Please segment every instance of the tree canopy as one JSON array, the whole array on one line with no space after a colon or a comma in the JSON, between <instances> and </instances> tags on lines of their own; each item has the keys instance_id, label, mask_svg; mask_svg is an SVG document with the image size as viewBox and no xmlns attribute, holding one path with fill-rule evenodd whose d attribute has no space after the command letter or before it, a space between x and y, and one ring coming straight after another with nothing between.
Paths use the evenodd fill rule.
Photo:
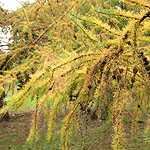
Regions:
<instances>
[{"instance_id":1,"label":"tree canopy","mask_svg":"<svg viewBox=\"0 0 150 150\"><path fill-rule=\"evenodd\" d=\"M107 1L87 0L83 1L79 0L68 0L64 1L54 0L39 0L31 4L27 2L20 9L10 12L1 8L0 11L0 26L5 34L10 30L11 36L8 46L9 52L5 54L0 55L0 86L1 90L7 90L6 85L10 86L12 91L15 91L13 97L7 98L8 104L3 107L0 112L2 114L12 109L19 109L24 103L32 98L36 99L36 108L33 118L29 137L27 141L29 142L33 139L38 137L38 123L40 120L40 114L44 111L46 121L48 126L47 133L47 139L52 140L54 133L55 119L60 112L66 114L61 130L62 149L67 150L69 143L69 136L72 131L77 128L80 123L82 118L90 114L96 118L107 119L112 122L112 126L114 130L112 144L112 148L116 150L124 149L124 139L125 134L123 122L123 117L128 116L132 122L133 129L136 129L138 120L142 113L149 114L150 102L149 104L150 84L150 65L148 60L150 53L150 2L145 0L105 0ZM128 107L132 107L136 108L132 111L128 111ZM146 131L149 131L149 124L147 124Z\"/></svg>"}]
</instances>

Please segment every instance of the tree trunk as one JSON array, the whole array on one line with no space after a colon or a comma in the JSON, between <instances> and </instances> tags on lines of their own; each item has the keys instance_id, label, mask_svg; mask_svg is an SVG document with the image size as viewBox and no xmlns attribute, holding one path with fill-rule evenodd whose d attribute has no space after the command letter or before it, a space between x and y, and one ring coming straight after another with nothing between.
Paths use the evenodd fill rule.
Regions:
<instances>
[{"instance_id":1,"label":"tree trunk","mask_svg":"<svg viewBox=\"0 0 150 150\"><path fill-rule=\"evenodd\" d=\"M6 96L5 93L4 89L3 91L2 89L0 92L0 110L5 104L3 100ZM5 114L0 114L0 122L5 120L6 121L10 120L9 119L9 115L8 112Z\"/></svg>"}]
</instances>

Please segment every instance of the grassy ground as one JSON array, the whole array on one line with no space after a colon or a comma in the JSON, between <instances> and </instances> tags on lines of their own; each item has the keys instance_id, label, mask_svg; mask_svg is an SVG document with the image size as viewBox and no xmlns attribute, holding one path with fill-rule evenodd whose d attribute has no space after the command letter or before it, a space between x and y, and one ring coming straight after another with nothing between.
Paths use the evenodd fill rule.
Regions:
<instances>
[{"instance_id":1,"label":"grassy ground","mask_svg":"<svg viewBox=\"0 0 150 150\"><path fill-rule=\"evenodd\" d=\"M41 125L42 129L40 130L44 132L42 132L41 137L37 143L33 143L30 145L26 145L25 143L26 139L28 136L30 127L30 123L32 118L32 112L20 112L20 113L12 115L9 121L5 121L0 123L1 128L0 129L0 150L60 150L61 148L60 140L58 134L55 138L51 143L47 143L45 137L44 125ZM98 122L93 122L87 131L82 133L81 132L75 133L71 136L71 146L73 150L95 150L99 149L100 146L102 150L103 149L110 149L110 143L111 139L109 127L110 127L110 124L106 124L101 126L99 130L99 128L94 128L94 126L98 126Z\"/></svg>"},{"instance_id":2,"label":"grassy ground","mask_svg":"<svg viewBox=\"0 0 150 150\"><path fill-rule=\"evenodd\" d=\"M56 136L54 140L50 143L47 143L45 137L45 125L41 123L41 137L40 137L38 142L37 143L33 143L30 145L26 145L25 143L26 139L28 136L30 127L30 123L32 118L32 113L31 111L29 112L20 112L16 114L11 115L11 116L10 120L6 122L6 121L0 123L0 150L61 150L61 146L60 142L59 135ZM102 122L98 121L94 121L89 123L89 126L87 130L79 131L72 134L71 138L71 142L70 146L72 150L111 150L111 142L112 138L111 135L113 132L111 128L112 123L104 121ZM126 130L127 136L126 134L127 140L126 145L127 149L132 150L150 150L150 145L146 145L144 142L142 137L143 131L145 124L144 122L140 122L139 125L139 129L137 133L136 134L135 138L131 138L130 127L131 123L126 120Z\"/></svg>"},{"instance_id":3,"label":"grassy ground","mask_svg":"<svg viewBox=\"0 0 150 150\"><path fill-rule=\"evenodd\" d=\"M0 150L14 150L16 146L16 150L22 150L20 149L19 149L19 145L22 145L25 141L27 137L29 132L30 124L31 114L29 113L19 113L12 116L11 117L9 121L6 121L0 122Z\"/></svg>"},{"instance_id":4,"label":"grassy ground","mask_svg":"<svg viewBox=\"0 0 150 150\"><path fill-rule=\"evenodd\" d=\"M26 103L21 110L14 114L13 111L10 115L10 119L11 120L7 121L0 122L0 150L61 150L61 144L59 136L59 134L55 136L53 141L49 143L46 140L46 124L42 123L42 120L40 126L40 131L41 135L38 141L33 143L29 145L25 144L27 138L29 134L30 126L32 118L33 109L35 108L35 102L31 100ZM85 123L82 128L75 132L71 135L71 141L70 146L71 150L111 150L111 144L113 131L112 128L112 123L107 121L103 121L98 120L94 121L90 121L86 122L88 123L87 129L85 129ZM146 124L146 118L143 116L139 122L138 124L138 128L139 128L133 136L131 130L131 122L129 118L124 118L124 121L126 133L126 141L125 145L127 150L150 150L150 132L149 135L149 143L144 141L144 136L143 132L145 128ZM56 128L60 128L61 124L60 122ZM61 115L58 119L60 120L62 116Z\"/></svg>"}]
</instances>

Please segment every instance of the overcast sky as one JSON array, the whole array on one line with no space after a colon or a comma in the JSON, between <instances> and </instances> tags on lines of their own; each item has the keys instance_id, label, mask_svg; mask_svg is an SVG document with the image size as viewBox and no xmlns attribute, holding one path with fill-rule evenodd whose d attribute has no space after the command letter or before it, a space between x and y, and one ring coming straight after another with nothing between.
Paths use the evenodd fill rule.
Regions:
<instances>
[{"instance_id":1,"label":"overcast sky","mask_svg":"<svg viewBox=\"0 0 150 150\"><path fill-rule=\"evenodd\" d=\"M2 8L5 8L9 10L15 10L19 7L21 7L21 4L18 2L24 2L29 1L31 3L35 2L35 0L0 0L0 5L4 7Z\"/></svg>"}]
</instances>

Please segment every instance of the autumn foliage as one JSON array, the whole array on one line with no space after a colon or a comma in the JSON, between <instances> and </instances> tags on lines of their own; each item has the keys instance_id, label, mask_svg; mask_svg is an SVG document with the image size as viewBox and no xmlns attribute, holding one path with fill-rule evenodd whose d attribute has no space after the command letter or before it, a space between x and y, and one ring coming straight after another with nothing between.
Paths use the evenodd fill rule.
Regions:
<instances>
[{"instance_id":1,"label":"autumn foliage","mask_svg":"<svg viewBox=\"0 0 150 150\"><path fill-rule=\"evenodd\" d=\"M150 3L145 0L130 0L120 1L108 0L104 1L90 0L50 1L41 0L31 4L25 3L22 8L9 12L1 8L0 19L0 25L4 33L10 31L12 36L8 45L9 52L0 56L0 84L1 90L7 91L8 85L14 93L12 97L6 97L8 104L3 107L0 112L2 114L13 109L17 110L27 101L33 98L36 100L36 108L33 115L32 125L27 142L31 141L38 138L38 123L40 120L40 116L44 111L45 120L47 123L47 139L52 140L55 133L55 120L60 113L64 114L63 124L61 128L61 135L62 149L65 150L69 149L69 136L73 130L77 130L80 125L82 118L86 116L90 116L91 121L95 119L104 120L109 120L112 124L114 132L112 136L112 148L115 150L121 150L126 149L125 146L126 139L123 119L126 115L132 122L132 131L137 130L139 119L143 113L147 115L147 120L149 120L150 96L150 65L149 61L150 47ZM145 128L145 132L150 132L149 122Z\"/></svg>"}]
</instances>

